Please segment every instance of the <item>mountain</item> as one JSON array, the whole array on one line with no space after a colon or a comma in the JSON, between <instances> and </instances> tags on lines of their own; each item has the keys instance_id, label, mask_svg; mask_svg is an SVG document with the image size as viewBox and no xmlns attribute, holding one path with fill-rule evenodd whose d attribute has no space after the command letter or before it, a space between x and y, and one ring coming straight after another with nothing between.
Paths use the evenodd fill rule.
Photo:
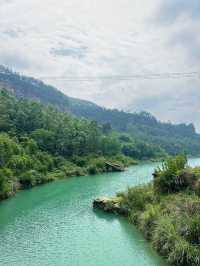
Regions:
<instances>
[{"instance_id":1,"label":"mountain","mask_svg":"<svg viewBox=\"0 0 200 266\"><path fill-rule=\"evenodd\" d=\"M153 116L147 112L135 113L129 113L115 109L113 110L101 107L91 102L70 97L67 96L54 87L46 84L39 80L29 77L23 76L8 69L3 66L0 66L0 87L3 87L13 92L18 97L31 98L45 104L50 104L55 106L62 111L69 112L79 117L82 117L94 120L101 124L110 124L112 128L122 133L128 133L134 140L158 145L168 153L175 154L184 151L193 155L200 154L200 135L196 133L193 124L185 125L187 124L179 124L175 125L170 123L164 123L159 121Z\"/></svg>"}]
</instances>

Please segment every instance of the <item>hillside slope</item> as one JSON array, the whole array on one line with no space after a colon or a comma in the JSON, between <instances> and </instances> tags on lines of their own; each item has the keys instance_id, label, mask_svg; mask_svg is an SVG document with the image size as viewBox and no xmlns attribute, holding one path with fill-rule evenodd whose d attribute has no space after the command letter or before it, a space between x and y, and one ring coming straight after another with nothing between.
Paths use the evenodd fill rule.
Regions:
<instances>
[{"instance_id":1,"label":"hillside slope","mask_svg":"<svg viewBox=\"0 0 200 266\"><path fill-rule=\"evenodd\" d=\"M135 162L133 160L122 155L120 142L114 134L104 134L101 127L95 122L84 119L79 119L65 112L61 112L51 106L46 106L40 103L30 100L24 99L19 99L3 88L0 92L0 200L7 198L13 195L20 189L24 189L69 176L80 176L88 174L94 174L113 171L123 171L126 166Z\"/></svg>"},{"instance_id":2,"label":"hillside slope","mask_svg":"<svg viewBox=\"0 0 200 266\"><path fill-rule=\"evenodd\" d=\"M200 154L200 135L196 133L193 124L185 125L187 124L182 124L174 125L170 123L163 123L159 121L153 116L147 112L137 113L127 113L123 111L107 109L88 101L72 98L67 96L52 86L47 85L40 81L32 78L19 75L0 65L0 86L10 90L18 97L32 98L46 104L50 104L58 107L60 110L70 112L79 117L83 117L94 120L102 124L108 123L116 130L127 133L138 142L139 141L159 145L166 151L171 154L176 154L185 151L192 155ZM129 148L129 152L130 154L130 146Z\"/></svg>"}]
</instances>

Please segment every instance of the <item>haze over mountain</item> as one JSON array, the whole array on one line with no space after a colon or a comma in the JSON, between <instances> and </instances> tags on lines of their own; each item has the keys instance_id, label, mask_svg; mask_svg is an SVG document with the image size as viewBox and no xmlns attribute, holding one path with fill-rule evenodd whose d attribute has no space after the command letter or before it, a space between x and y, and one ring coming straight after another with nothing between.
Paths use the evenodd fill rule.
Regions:
<instances>
[{"instance_id":1,"label":"haze over mountain","mask_svg":"<svg viewBox=\"0 0 200 266\"><path fill-rule=\"evenodd\" d=\"M164 152L171 154L175 154L185 152L190 155L194 155L199 154L200 146L200 135L195 132L194 124L179 124L175 125L170 123L164 123L159 121L149 113L145 112L139 113L128 113L114 109L112 110L101 107L91 102L66 96L54 87L47 85L41 81L33 78L17 74L2 66L0 66L0 88L4 88L16 95L19 98L25 98L40 102L46 105L52 105L62 111L67 112L79 117L97 121L100 124L105 128L105 131L110 131L112 128L119 132L116 134L122 134L122 142L129 143L131 138L135 143L139 143L139 150L145 150L146 148L140 145L147 145L151 150L160 152L160 148ZM132 154L132 148L128 147L127 152Z\"/></svg>"},{"instance_id":2,"label":"haze over mountain","mask_svg":"<svg viewBox=\"0 0 200 266\"><path fill-rule=\"evenodd\" d=\"M72 82L66 81L61 77L83 77L122 76L144 74L199 72L199 46L200 42L198 31L200 24L199 0L184 1L180 0L158 0L152 1L138 0L134 1L128 0L105 0L99 1L87 0L83 1L79 0L62 1L48 0L44 1L34 0L9 0L1 1L0 18L0 63L22 73L42 79L55 86L68 95L89 100L104 106L134 111L139 110L148 110L161 120L177 122L193 122L200 131L199 117L200 113L199 103L200 95L198 74L186 78L180 74L180 78L150 79L118 80L119 79L106 80L98 79L92 82Z\"/></svg>"}]
</instances>

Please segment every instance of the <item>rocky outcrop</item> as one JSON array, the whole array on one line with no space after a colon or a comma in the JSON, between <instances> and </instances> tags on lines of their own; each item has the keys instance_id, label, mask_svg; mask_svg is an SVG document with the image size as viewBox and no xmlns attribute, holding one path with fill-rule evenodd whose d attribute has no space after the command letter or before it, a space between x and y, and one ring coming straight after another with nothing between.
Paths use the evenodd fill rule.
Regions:
<instances>
[{"instance_id":1,"label":"rocky outcrop","mask_svg":"<svg viewBox=\"0 0 200 266\"><path fill-rule=\"evenodd\" d=\"M115 199L103 197L99 198L98 198L93 201L93 208L96 209L100 209L106 212L115 213L115 214L119 214L127 216L128 215L127 210L123 209L120 205L120 201L119 200L115 198Z\"/></svg>"},{"instance_id":2,"label":"rocky outcrop","mask_svg":"<svg viewBox=\"0 0 200 266\"><path fill-rule=\"evenodd\" d=\"M120 172L125 171L125 168L121 165L114 163L109 162L105 162L105 164L107 172Z\"/></svg>"}]
</instances>

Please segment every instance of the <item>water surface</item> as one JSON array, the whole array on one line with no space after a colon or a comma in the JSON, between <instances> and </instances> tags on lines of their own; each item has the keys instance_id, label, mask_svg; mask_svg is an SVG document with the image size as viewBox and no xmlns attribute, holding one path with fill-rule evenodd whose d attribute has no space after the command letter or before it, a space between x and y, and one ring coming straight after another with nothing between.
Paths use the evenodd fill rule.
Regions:
<instances>
[{"instance_id":1,"label":"water surface","mask_svg":"<svg viewBox=\"0 0 200 266\"><path fill-rule=\"evenodd\" d=\"M120 173L115 173L73 178L59 181L18 193L14 198L5 201L0 204L0 265L5 266L36 266L40 265L45 266L133 266L165 266L167 265L156 253L137 230L134 226L129 224L125 218L106 214L99 211L93 211L92 207L92 200L98 196L113 195L118 191L125 190L129 185L132 186L149 181L154 168L159 164L155 163L144 163L137 166L130 167L126 172ZM191 159L190 162L194 166L200 164L200 159Z\"/></svg>"}]
</instances>

